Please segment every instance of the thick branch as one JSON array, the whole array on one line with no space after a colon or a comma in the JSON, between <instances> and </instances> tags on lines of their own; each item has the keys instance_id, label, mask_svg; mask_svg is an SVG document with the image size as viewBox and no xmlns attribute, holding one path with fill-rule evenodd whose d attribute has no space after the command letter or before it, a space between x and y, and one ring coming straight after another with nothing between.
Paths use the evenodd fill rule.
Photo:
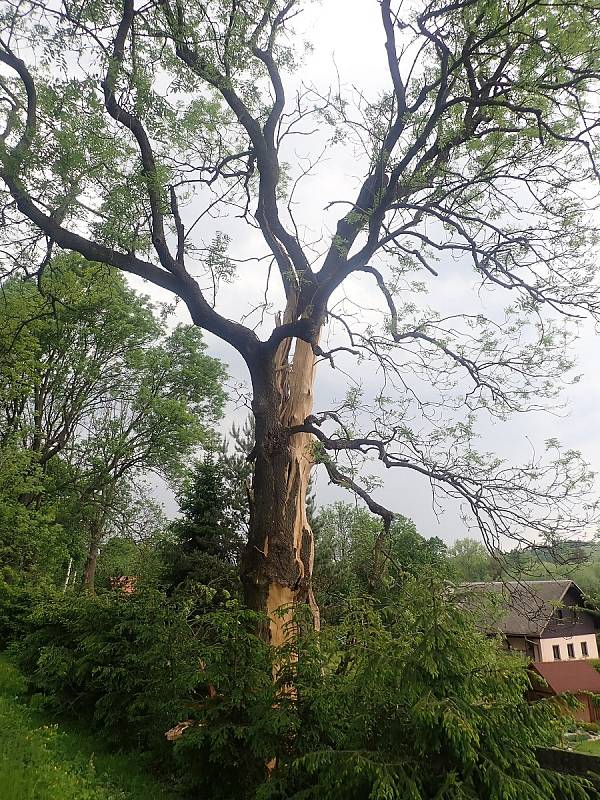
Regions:
<instances>
[{"instance_id":1,"label":"thick branch","mask_svg":"<svg viewBox=\"0 0 600 800\"><path fill-rule=\"evenodd\" d=\"M138 144L145 177L152 218L152 241L161 263L166 270L180 273L183 269L183 260L174 259L170 252L166 241L162 208L162 199L160 194L156 164L149 138L139 118L127 111L116 100L115 90L118 74L124 57L125 43L134 19L134 0L124 0L122 18L115 37L112 58L102 85L106 109L112 118L132 132Z\"/></svg>"}]
</instances>

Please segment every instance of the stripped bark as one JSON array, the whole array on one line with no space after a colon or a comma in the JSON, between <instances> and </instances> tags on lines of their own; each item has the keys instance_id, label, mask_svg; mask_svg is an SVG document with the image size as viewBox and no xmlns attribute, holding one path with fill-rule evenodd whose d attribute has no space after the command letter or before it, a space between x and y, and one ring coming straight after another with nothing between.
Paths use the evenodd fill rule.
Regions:
<instances>
[{"instance_id":1,"label":"stripped bark","mask_svg":"<svg viewBox=\"0 0 600 800\"><path fill-rule=\"evenodd\" d=\"M312 413L314 396L315 358L312 345L298 339L291 354L292 340L288 338L280 342L262 375L262 385L256 385L253 407L256 423L255 469L252 496L252 508L249 539L242 565L242 578L247 605L268 614L269 623L262 633L275 647L284 644L293 632L292 619L294 606L306 603L310 607L315 627L319 629L319 611L312 588L312 574L314 559L314 538L307 516L306 501L311 470L314 464L312 434L302 433L289 436L291 426L299 425ZM285 325L292 313L290 302L283 319Z\"/></svg>"}]
</instances>

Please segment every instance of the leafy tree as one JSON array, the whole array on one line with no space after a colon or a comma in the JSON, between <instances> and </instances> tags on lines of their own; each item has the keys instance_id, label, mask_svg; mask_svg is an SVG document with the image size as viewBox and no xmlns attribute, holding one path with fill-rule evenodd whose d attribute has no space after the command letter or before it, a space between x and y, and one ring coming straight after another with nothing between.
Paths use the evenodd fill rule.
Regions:
<instances>
[{"instance_id":1,"label":"leafy tree","mask_svg":"<svg viewBox=\"0 0 600 800\"><path fill-rule=\"evenodd\" d=\"M135 496L131 496L122 506L112 510L107 529L107 539L101 546L98 559L95 585L105 589L113 589L118 578L133 578L135 587L156 589L164 581L165 566L161 546L162 538L168 523L161 506L152 499L149 488L137 485ZM112 516L118 512L118 516Z\"/></svg>"},{"instance_id":2,"label":"leafy tree","mask_svg":"<svg viewBox=\"0 0 600 800\"><path fill-rule=\"evenodd\" d=\"M494 561L486 547L479 541L468 538L462 538L455 541L448 551L452 570L457 581L464 582L490 581L498 578L498 564Z\"/></svg>"},{"instance_id":3,"label":"leafy tree","mask_svg":"<svg viewBox=\"0 0 600 800\"><path fill-rule=\"evenodd\" d=\"M311 585L314 546L306 509L309 474L316 459L332 480L357 492L388 524L392 515L373 499L357 473L362 457L376 456L389 469L412 471L459 501L490 546L499 540L576 535L588 525L590 473L576 452L562 453L552 440L547 458L515 467L476 450L477 420L555 403L557 381L571 366L565 354L569 316L599 311L595 272L595 225L586 199L597 179L597 100L600 53L599 13L594 3L530 0L512 2L423 0L409 10L396 0L379 2L389 76L380 95L303 88L286 96L286 74L299 66L293 20L304 4L297 0L203 2L171 0L137 7L133 1L62 4L8 1L3 8L0 169L5 195L3 214L7 271L45 263L54 246L142 277L183 299L194 323L236 348L249 369L256 437L250 534L241 569L247 605L273 615L266 637L282 642L286 621L271 613L282 604L307 601L317 616ZM310 169L287 143L314 130L321 147L324 125L331 125L330 146L344 148L358 186L344 198L324 183L312 194L323 222L323 240L315 247L309 219L297 219L294 198L302 176L315 180L318 156ZM373 403L352 389L341 407L313 414L315 361L352 373L352 359L372 359L384 382ZM418 295L434 277L452 270L512 301L505 313L473 304L450 316L431 311ZM250 306L233 321L221 311L219 286L235 279L239 267ZM263 236L254 253L230 252L244 221ZM286 303L281 314L271 315L274 265ZM200 223L230 213L232 235ZM376 310L364 314L364 294L372 284L379 298ZM257 329L249 326L248 314L262 312ZM349 454L352 467L336 459Z\"/></svg>"},{"instance_id":4,"label":"leafy tree","mask_svg":"<svg viewBox=\"0 0 600 800\"><path fill-rule=\"evenodd\" d=\"M276 686L269 686L262 666L266 653L248 633L248 619L236 611L203 616L200 623L205 682L213 687L213 697L195 708L177 745L177 754L188 780L197 790L218 798L324 798L328 800L376 798L495 800L517 797L529 800L552 800L556 797L589 800L599 795L587 782L539 767L535 747L559 743L567 719L553 702L528 703L524 696L531 683L524 665L478 629L472 617L437 576L406 579L393 604L363 600L349 604L343 620L324 628L317 639L300 618L301 633L293 645L275 655L279 668ZM298 694L281 692L281 687L293 683Z\"/></svg>"},{"instance_id":5,"label":"leafy tree","mask_svg":"<svg viewBox=\"0 0 600 800\"><path fill-rule=\"evenodd\" d=\"M56 577L56 571L65 561L67 541L61 526L56 523L52 506L26 505L22 502L23 493L38 493L43 490L43 480L28 451L15 445L0 448L0 574L11 580L22 580L25 576L39 581L42 575ZM43 563L44 571L40 569Z\"/></svg>"},{"instance_id":6,"label":"leafy tree","mask_svg":"<svg viewBox=\"0 0 600 800\"><path fill-rule=\"evenodd\" d=\"M46 267L38 285L30 279L14 278L4 284L0 304L0 365L3 381L1 432L3 439L16 434L42 467L72 443L82 425L122 389L124 368L137 353L159 336L160 330L147 300L128 289L119 273L101 265L87 263L72 255L56 259Z\"/></svg>"},{"instance_id":7,"label":"leafy tree","mask_svg":"<svg viewBox=\"0 0 600 800\"><path fill-rule=\"evenodd\" d=\"M361 594L372 589L369 582L372 575L375 543L381 531L380 521L366 511L344 503L336 503L331 506L321 509L316 518L317 524L315 528L317 535L314 579L316 596L325 619L329 618L329 608L339 606L340 600Z\"/></svg>"},{"instance_id":8,"label":"leafy tree","mask_svg":"<svg viewBox=\"0 0 600 800\"><path fill-rule=\"evenodd\" d=\"M212 592L222 588L231 593L238 591L239 562L247 531L247 507L240 495L244 491L243 480L223 451L207 453L197 464L191 480L187 482L179 498L180 508L184 515L171 524L171 540L167 558L170 563L169 581L174 588L185 588L189 591L194 584L204 587Z\"/></svg>"},{"instance_id":9,"label":"leafy tree","mask_svg":"<svg viewBox=\"0 0 600 800\"><path fill-rule=\"evenodd\" d=\"M224 400L222 385L224 371L221 363L203 354L205 347L199 329L179 326L162 340L142 350L122 373L120 389L109 404L90 415L87 421L88 436L74 442L70 457L79 475L77 481L81 489L81 497L89 510L91 544L84 572L84 583L89 588L93 588L98 547L107 533L108 520L116 518L121 508L132 508L131 499L139 489L137 483L149 470L173 482L183 474L187 460L199 444L211 444L213 436L211 426L220 414Z\"/></svg>"},{"instance_id":10,"label":"leafy tree","mask_svg":"<svg viewBox=\"0 0 600 800\"><path fill-rule=\"evenodd\" d=\"M426 539L418 533L412 521L398 514L386 535L380 519L361 508L338 502L321 510L316 517L317 545L314 577L315 591L325 619L331 621L344 614L349 599L370 596L391 602L408 578L435 572L440 575L448 574L449 570L444 543L436 537Z\"/></svg>"},{"instance_id":11,"label":"leafy tree","mask_svg":"<svg viewBox=\"0 0 600 800\"><path fill-rule=\"evenodd\" d=\"M1 427L3 441L18 439L36 469L44 475L44 489L57 500L55 512L68 527L86 531L88 556L83 572L85 586L92 588L100 543L109 534L126 528L141 489L140 482L146 473L155 472L173 481L183 473L188 456L198 444L211 441L211 426L222 411L224 370L220 362L207 356L199 329L181 325L168 334L145 298L137 297L117 271L70 256L59 258L46 265L39 288L29 280L14 278L6 283L0 305L2 372L6 382ZM36 494L21 492L20 500L26 505L37 502ZM27 348L30 357L21 358Z\"/></svg>"},{"instance_id":12,"label":"leafy tree","mask_svg":"<svg viewBox=\"0 0 600 800\"><path fill-rule=\"evenodd\" d=\"M305 715L315 726L305 724L306 738L300 732L299 755L286 761L281 789L264 793L265 797L364 798L408 797L420 800L443 796L468 799L521 797L540 800L570 793L581 800L595 796L594 790L538 766L534 747L558 742L564 721L554 704L528 704L523 695L530 685L526 669L481 632L457 600L449 595L445 582L421 577L407 579L394 605L357 605L332 634L332 641L322 636L314 664L305 667L301 658L298 669L300 691L307 691ZM347 644L338 661L334 660L341 635ZM312 666L323 669L323 681L316 684Z\"/></svg>"},{"instance_id":13,"label":"leafy tree","mask_svg":"<svg viewBox=\"0 0 600 800\"><path fill-rule=\"evenodd\" d=\"M198 682L199 643L193 638L184 610L171 605L163 595L155 591L139 589L131 595L115 592L93 596L88 594L47 596L33 607L28 618L23 621L21 633L14 650L33 687L50 706L86 717L108 739L133 749L142 746L168 758L168 747L164 734L187 710Z\"/></svg>"},{"instance_id":14,"label":"leafy tree","mask_svg":"<svg viewBox=\"0 0 600 800\"><path fill-rule=\"evenodd\" d=\"M52 501L25 505L22 500L24 493L41 497L46 487L39 467L32 462L31 453L14 442L10 441L0 448L0 648L22 632L22 623L38 596L64 579L64 566L68 558L72 543L70 532L56 521L56 505Z\"/></svg>"}]
</instances>

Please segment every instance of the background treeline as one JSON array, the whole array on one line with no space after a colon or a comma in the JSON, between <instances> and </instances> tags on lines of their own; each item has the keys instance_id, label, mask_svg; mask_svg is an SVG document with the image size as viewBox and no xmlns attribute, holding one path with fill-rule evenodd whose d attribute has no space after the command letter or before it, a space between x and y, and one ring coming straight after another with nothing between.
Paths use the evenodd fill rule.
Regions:
<instances>
[{"instance_id":1,"label":"background treeline","mask_svg":"<svg viewBox=\"0 0 600 800\"><path fill-rule=\"evenodd\" d=\"M555 555L547 547L499 558L469 538L448 547L438 538L422 538L411 521L398 515L387 537L374 516L346 502L309 510L317 542L314 582L323 625L318 637L299 611L293 644L275 651L256 636L258 616L242 607L239 565L247 532L252 426L234 429L225 442L214 432L225 402L226 368L208 355L198 329L168 326L168 309L158 309L127 287L119 275L101 266L66 257L51 262L38 282L17 278L3 284L0 313L0 637L28 679L35 700L62 714L76 715L117 747L143 752L184 797L237 798L510 798L550 800L560 784L564 797L593 797L591 788L538 767L534 747L559 741L564 721L553 705L523 701L529 678L522 664L483 634L473 615L464 612L457 586L466 581L499 579L504 575L558 574ZM156 474L177 493L182 514L169 523L153 500L147 478ZM591 595L600 581L596 561L577 542L568 546L582 562L574 576ZM572 573L573 552L560 552Z\"/></svg>"}]
</instances>

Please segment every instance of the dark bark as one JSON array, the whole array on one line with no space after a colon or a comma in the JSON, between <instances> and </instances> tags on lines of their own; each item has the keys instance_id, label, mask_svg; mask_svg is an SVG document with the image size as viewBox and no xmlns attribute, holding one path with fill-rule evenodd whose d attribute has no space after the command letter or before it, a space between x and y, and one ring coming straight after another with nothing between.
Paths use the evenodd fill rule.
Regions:
<instances>
[{"instance_id":1,"label":"dark bark","mask_svg":"<svg viewBox=\"0 0 600 800\"><path fill-rule=\"evenodd\" d=\"M104 506L97 510L96 514L92 516L90 527L90 539L88 552L83 572L82 583L82 589L92 594L95 592L95 579L98 557L100 550L100 544L105 532L105 526L109 512L110 506L110 498L103 493L102 499L104 502Z\"/></svg>"},{"instance_id":2,"label":"dark bark","mask_svg":"<svg viewBox=\"0 0 600 800\"><path fill-rule=\"evenodd\" d=\"M600 316L597 290L576 248L572 251L577 268L562 268L562 210L556 213L530 189L532 175L540 173L561 199L600 173L594 159L595 138L600 122L586 96L588 82L597 92L599 53L590 39L590 54L552 53L540 74L562 78L537 78L524 94L520 66L528 48L546 51L529 20L548 4L521 3L483 24L485 11L467 25L469 3L443 3L418 9L408 26L395 2L380 0L392 100L387 127L375 144L369 133L362 142L372 156L363 182L336 225L319 270L303 248L298 232L279 212L281 181L277 133L285 115L286 99L277 61L276 39L296 13L294 2L284 3L279 13L270 1L256 20L247 20L244 4L232 3L229 28L224 31L210 21L204 39L193 36L196 19L184 3L165 0L136 9L133 0L122 0L121 15L112 19L113 41L104 43L109 58L101 88L106 112L138 149L149 212L147 231L154 252L147 259L76 232L88 229L74 218L65 223L35 196L39 180L31 180L27 161L46 123L38 124L36 80L18 53L30 50L0 41L0 61L17 75L25 100L12 109L23 117L19 140L0 154L0 178L18 210L53 244L144 278L184 299L194 323L232 345L245 360L253 381L256 440L250 538L241 569L248 606L269 613L283 603L309 602L319 622L310 585L313 546L305 502L315 437L325 452L374 453L386 467L412 470L466 504L487 542L506 536L520 542L523 528L554 536L549 491L533 486L530 469L484 473L468 459L431 455L429 441L407 441L401 424L361 437L327 435L311 418L314 353L331 360L334 351L369 355L405 393L402 357L396 362L390 353L408 342L424 347L423 363L438 353L467 375L486 408L491 400L504 408L520 408L506 387L506 369L513 369L502 348L484 365L447 342L444 333L421 322L412 331L396 307L392 281L370 262L374 256L390 253L436 274L428 250L470 260L483 283L514 291L520 299L573 316L581 309ZM153 150L153 137L128 97L128 54L141 34L152 38L205 86L217 91L238 122L235 156L248 155L245 216L251 207L250 176L258 174L256 221L278 269L287 301L286 313L265 342L260 341L252 329L218 314L186 267L186 237L178 207L177 186L163 186ZM390 320L382 336L370 338L352 330L350 322L327 308L332 292L357 271L374 278ZM249 24L245 53L265 65L274 98L264 118L244 101L244 81L236 85L237 60L229 48L236 15ZM458 179L465 164L464 143L500 136L530 138L532 129L538 130L540 149L549 140L548 159L537 151L501 155ZM497 204L505 195L507 169L532 203L523 225L497 226L487 204L470 215L471 193L476 180ZM336 465L333 457L324 463L331 480L354 491L389 524L392 515ZM351 346L318 351L319 332L326 312L345 328ZM591 163L584 176L568 182L560 149L579 152ZM65 5L57 17L81 36L89 33ZM165 214L167 196L175 225L176 251L171 253ZM221 152L208 177L200 166L198 181L211 184L225 165ZM595 26L595 10L580 2L574 5ZM408 27L414 34L414 62L403 38ZM579 122L565 133L565 112L568 106ZM551 483L559 505L567 493L558 479ZM264 626L272 641L281 642L281 626ZM527 505L542 512L538 523L519 507ZM532 233L529 221L538 213L541 223ZM564 485L572 496L573 479L567 473ZM431 229L447 228L440 242ZM336 112L355 134L359 128Z\"/></svg>"},{"instance_id":3,"label":"dark bark","mask_svg":"<svg viewBox=\"0 0 600 800\"><path fill-rule=\"evenodd\" d=\"M99 552L99 547L102 535L100 531L94 531L91 538L87 556L83 571L82 584L82 589L92 594L95 592L95 577Z\"/></svg>"}]
</instances>

